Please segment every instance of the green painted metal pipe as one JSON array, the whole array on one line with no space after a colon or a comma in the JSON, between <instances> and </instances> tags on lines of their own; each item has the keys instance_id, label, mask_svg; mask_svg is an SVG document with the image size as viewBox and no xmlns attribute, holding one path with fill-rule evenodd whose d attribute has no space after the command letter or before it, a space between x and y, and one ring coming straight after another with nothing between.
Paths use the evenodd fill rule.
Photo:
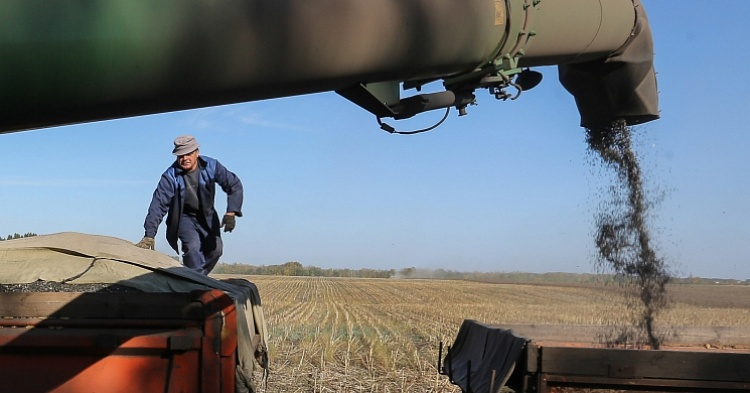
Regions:
<instances>
[{"instance_id":1,"label":"green painted metal pipe","mask_svg":"<svg viewBox=\"0 0 750 393\"><path fill-rule=\"evenodd\" d=\"M7 0L0 2L0 133L311 93L344 89L361 83L459 78L476 74L477 70L501 71L517 67L585 62L605 58L629 41L637 18L638 0L430 0L123 0Z\"/></svg>"}]
</instances>

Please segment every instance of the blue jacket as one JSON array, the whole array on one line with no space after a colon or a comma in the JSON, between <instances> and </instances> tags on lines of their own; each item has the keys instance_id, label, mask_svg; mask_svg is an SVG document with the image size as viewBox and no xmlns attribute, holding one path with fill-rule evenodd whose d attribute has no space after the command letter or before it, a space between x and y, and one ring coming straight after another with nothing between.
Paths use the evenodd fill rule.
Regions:
<instances>
[{"instance_id":1,"label":"blue jacket","mask_svg":"<svg viewBox=\"0 0 750 393\"><path fill-rule=\"evenodd\" d=\"M145 236L154 238L161 221L167 214L167 232L166 237L170 245L175 251L179 252L177 244L179 223L182 213L185 189L184 170L175 162L162 175L152 198L144 224ZM200 190L199 195L203 215L211 233L220 235L220 221L214 207L215 193L215 184L219 184L222 189L227 195L227 212L234 212L237 217L242 217L243 189L240 179L215 159L205 156L199 156L198 163L200 174Z\"/></svg>"}]
</instances>

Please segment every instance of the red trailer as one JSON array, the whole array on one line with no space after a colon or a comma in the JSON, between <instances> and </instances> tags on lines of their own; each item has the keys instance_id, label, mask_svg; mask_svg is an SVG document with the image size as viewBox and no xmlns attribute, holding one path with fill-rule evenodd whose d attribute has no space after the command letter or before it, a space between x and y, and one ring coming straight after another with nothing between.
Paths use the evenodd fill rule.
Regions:
<instances>
[{"instance_id":1,"label":"red trailer","mask_svg":"<svg viewBox=\"0 0 750 393\"><path fill-rule=\"evenodd\" d=\"M0 293L0 315L13 317L0 320L0 376L3 392L38 392L170 392L234 392L237 343L237 315L233 300L221 290L181 293Z\"/></svg>"},{"instance_id":2,"label":"red trailer","mask_svg":"<svg viewBox=\"0 0 750 393\"><path fill-rule=\"evenodd\" d=\"M144 392L189 393L197 392L240 393L254 392L253 376L256 361L267 373L268 363L264 320L258 292L254 284L242 279L217 280L194 272L179 265L177 261L157 252L140 249L121 239L70 233L1 242L0 247L0 391L17 393Z\"/></svg>"}]
</instances>

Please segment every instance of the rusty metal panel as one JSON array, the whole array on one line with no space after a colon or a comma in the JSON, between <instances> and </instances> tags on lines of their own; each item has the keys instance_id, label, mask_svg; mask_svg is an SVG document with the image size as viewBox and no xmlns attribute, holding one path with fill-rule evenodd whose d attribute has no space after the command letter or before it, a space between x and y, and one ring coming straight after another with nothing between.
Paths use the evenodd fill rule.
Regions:
<instances>
[{"instance_id":1,"label":"rusty metal panel","mask_svg":"<svg viewBox=\"0 0 750 393\"><path fill-rule=\"evenodd\" d=\"M750 388L750 383L742 382L705 381L674 379L626 378L613 378L582 376L556 375L549 374L541 374L541 377L544 381L545 390L540 389L538 393L545 393L549 390L549 386L566 386L585 387L591 389L601 388L637 390L669 389L669 391L674 391L678 388L680 392L698 391L703 392L724 392L732 390L748 391Z\"/></svg>"},{"instance_id":2,"label":"rusty metal panel","mask_svg":"<svg viewBox=\"0 0 750 393\"><path fill-rule=\"evenodd\" d=\"M232 299L221 291L211 290L188 295L153 293L146 296L127 294L128 300L118 294L65 294L55 293L33 294L49 300L58 297L63 306L47 314L49 323L26 324L34 318L5 318L0 329L0 379L3 391L31 393L51 392L58 393L89 392L115 393L136 392L165 392L169 393L214 392L233 393L237 343L236 330L236 311ZM114 308L97 304L96 298L103 302L119 299ZM172 319L154 321L160 309ZM61 303L53 300L50 310L55 309ZM4 310L24 308L17 304ZM197 324L194 318L199 315L204 316ZM71 315L59 310L76 310ZM124 318L130 310L135 313L128 318ZM33 309L40 310L38 301ZM149 305L154 305L154 310L148 310Z\"/></svg>"},{"instance_id":3,"label":"rusty metal panel","mask_svg":"<svg viewBox=\"0 0 750 393\"><path fill-rule=\"evenodd\" d=\"M144 336L142 332L123 329L103 335L102 331L67 329L61 332L47 329L33 329L27 333L20 329L12 329L20 331L15 340L3 342L0 348L0 380L5 391L34 393L39 392L67 393L72 392L102 392L165 391L164 386L169 386L170 391L195 392L194 386L198 383L199 368L200 330L192 329L193 338L186 338L185 350L171 351L167 346L171 333L187 334L191 332L166 332Z\"/></svg>"},{"instance_id":4,"label":"rusty metal panel","mask_svg":"<svg viewBox=\"0 0 750 393\"><path fill-rule=\"evenodd\" d=\"M635 379L640 378L682 380L738 382L750 383L750 353L667 351L589 348L543 347L542 351L541 372L547 374L597 377L621 379L626 378Z\"/></svg>"}]
</instances>

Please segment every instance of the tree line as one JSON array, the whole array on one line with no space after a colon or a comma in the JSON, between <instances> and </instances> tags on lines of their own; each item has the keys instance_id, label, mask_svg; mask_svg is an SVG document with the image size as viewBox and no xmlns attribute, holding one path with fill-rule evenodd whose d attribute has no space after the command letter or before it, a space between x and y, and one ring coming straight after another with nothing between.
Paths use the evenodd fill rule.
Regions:
<instances>
[{"instance_id":1,"label":"tree line","mask_svg":"<svg viewBox=\"0 0 750 393\"><path fill-rule=\"evenodd\" d=\"M593 274L565 273L560 272L550 273L500 272L463 272L440 269L427 269L412 267L400 269L369 269L329 268L325 269L315 266L305 266L295 260L278 265L253 265L234 263L219 263L212 272L222 274L249 275L307 276L322 277L388 278L411 279L437 279L482 281L487 282L562 283L589 283L602 282L604 276Z\"/></svg>"},{"instance_id":2,"label":"tree line","mask_svg":"<svg viewBox=\"0 0 750 393\"><path fill-rule=\"evenodd\" d=\"M293 261L278 265L264 265L258 266L254 265L231 263L218 263L213 272L223 274L256 275L300 276L329 277L381 278L388 278L393 277L397 272L393 269L388 270L368 269L329 268L325 269L315 266L303 266L300 262Z\"/></svg>"},{"instance_id":3,"label":"tree line","mask_svg":"<svg viewBox=\"0 0 750 393\"><path fill-rule=\"evenodd\" d=\"M16 239L29 237L38 236L36 233L29 232L24 234L15 233L4 238L0 235L0 241Z\"/></svg>"},{"instance_id":4,"label":"tree line","mask_svg":"<svg viewBox=\"0 0 750 393\"><path fill-rule=\"evenodd\" d=\"M595 284L612 284L616 285L625 278L616 275L608 274L553 272L543 273L515 272L464 272L440 269L427 269L412 267L400 269L376 269L322 268L315 266L305 266L295 260L278 265L254 265L235 263L218 263L213 272L221 274L246 275L308 276L317 277L387 278L406 279L431 279L464 280L497 283ZM742 281L733 279L703 278L690 276L686 278L672 277L669 283L673 285L688 284L709 284L750 285L750 279Z\"/></svg>"}]
</instances>

